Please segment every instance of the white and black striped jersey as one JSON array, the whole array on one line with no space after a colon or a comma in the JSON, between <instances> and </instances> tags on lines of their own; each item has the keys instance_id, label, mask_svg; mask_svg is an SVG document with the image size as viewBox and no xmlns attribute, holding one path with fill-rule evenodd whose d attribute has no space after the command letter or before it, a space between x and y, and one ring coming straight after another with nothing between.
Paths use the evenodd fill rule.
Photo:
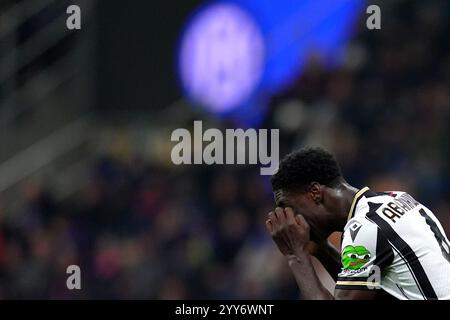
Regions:
<instances>
[{"instance_id":1,"label":"white and black striped jersey","mask_svg":"<svg viewBox=\"0 0 450 320\"><path fill-rule=\"evenodd\" d=\"M376 193L365 187L356 194L349 213L349 218L344 230L342 241L341 259L343 265L336 284L336 289L353 289L362 290L381 289L399 299L450 299L450 247L448 239L439 221L431 211L408 194L400 191Z\"/></svg>"}]
</instances>

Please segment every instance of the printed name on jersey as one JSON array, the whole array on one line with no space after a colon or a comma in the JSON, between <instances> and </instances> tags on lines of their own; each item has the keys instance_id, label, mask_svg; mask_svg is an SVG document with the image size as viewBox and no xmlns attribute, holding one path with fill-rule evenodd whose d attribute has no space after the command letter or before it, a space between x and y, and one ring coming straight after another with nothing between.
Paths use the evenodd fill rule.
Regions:
<instances>
[{"instance_id":1,"label":"printed name on jersey","mask_svg":"<svg viewBox=\"0 0 450 320\"><path fill-rule=\"evenodd\" d=\"M383 215L389 219L394 223L399 219L406 213L410 211L420 204L413 198L408 194L404 193L399 197L384 205L381 210L382 210Z\"/></svg>"}]
</instances>

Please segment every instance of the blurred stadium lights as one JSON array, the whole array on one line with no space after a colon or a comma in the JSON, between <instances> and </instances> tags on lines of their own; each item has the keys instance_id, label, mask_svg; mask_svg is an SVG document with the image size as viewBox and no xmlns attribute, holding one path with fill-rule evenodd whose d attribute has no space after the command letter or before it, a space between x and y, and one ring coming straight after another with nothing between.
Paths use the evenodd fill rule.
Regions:
<instances>
[{"instance_id":1,"label":"blurred stadium lights","mask_svg":"<svg viewBox=\"0 0 450 320\"><path fill-rule=\"evenodd\" d=\"M264 50L263 37L258 27L248 15L236 5L222 3L209 6L197 14L188 28L181 44L180 55L180 70L181 78L188 95L211 108L215 112L221 112L230 110L248 97L257 86L262 73Z\"/></svg>"},{"instance_id":2,"label":"blurred stadium lights","mask_svg":"<svg viewBox=\"0 0 450 320\"><path fill-rule=\"evenodd\" d=\"M322 1L308 0L299 1L283 0L230 0L225 2L221 1L211 1L193 14L182 33L179 49L179 69L180 81L186 97L196 105L200 105L213 114L231 116L249 122L255 123L263 116L268 97L290 85L300 75L311 54L321 58L326 66L332 67L340 61L342 50L350 37L359 17L364 11L365 0L326 0Z\"/></svg>"}]
</instances>

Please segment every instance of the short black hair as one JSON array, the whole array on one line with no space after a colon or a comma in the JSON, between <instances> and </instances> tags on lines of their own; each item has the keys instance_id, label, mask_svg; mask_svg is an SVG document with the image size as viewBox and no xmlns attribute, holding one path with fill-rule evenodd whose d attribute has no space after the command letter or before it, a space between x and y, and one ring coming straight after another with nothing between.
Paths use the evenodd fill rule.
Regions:
<instances>
[{"instance_id":1,"label":"short black hair","mask_svg":"<svg viewBox=\"0 0 450 320\"><path fill-rule=\"evenodd\" d=\"M297 191L306 191L306 187L312 182L316 182L330 187L334 187L344 180L342 176L341 169L334 156L329 152L321 148L314 147L308 147L293 152L285 156L280 162L278 171L271 178L272 190Z\"/></svg>"}]
</instances>

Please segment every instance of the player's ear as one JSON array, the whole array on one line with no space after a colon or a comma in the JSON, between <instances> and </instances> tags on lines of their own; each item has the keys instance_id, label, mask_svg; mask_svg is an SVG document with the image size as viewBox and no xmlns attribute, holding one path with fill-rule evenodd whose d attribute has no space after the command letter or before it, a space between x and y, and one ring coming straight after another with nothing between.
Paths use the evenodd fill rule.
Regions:
<instances>
[{"instance_id":1,"label":"player's ear","mask_svg":"<svg viewBox=\"0 0 450 320\"><path fill-rule=\"evenodd\" d=\"M317 204L319 204L322 200L322 189L320 183L316 182L312 182L309 186L309 193L313 201Z\"/></svg>"}]
</instances>

